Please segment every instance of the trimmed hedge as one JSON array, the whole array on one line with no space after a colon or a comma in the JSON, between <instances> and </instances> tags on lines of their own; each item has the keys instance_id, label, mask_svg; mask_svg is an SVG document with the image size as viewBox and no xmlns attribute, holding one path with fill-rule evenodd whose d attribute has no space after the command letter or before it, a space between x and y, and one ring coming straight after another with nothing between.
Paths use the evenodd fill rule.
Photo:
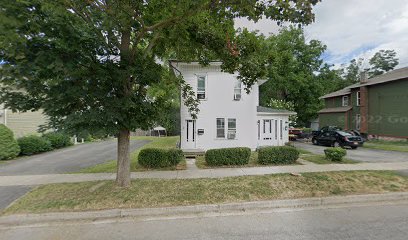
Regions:
<instances>
[{"instance_id":1,"label":"trimmed hedge","mask_svg":"<svg viewBox=\"0 0 408 240\"><path fill-rule=\"evenodd\" d=\"M32 155L38 153L50 151L53 149L50 141L44 138L34 135L30 135L28 136L22 137L18 139L17 140L21 150L21 155Z\"/></svg>"},{"instance_id":2,"label":"trimmed hedge","mask_svg":"<svg viewBox=\"0 0 408 240\"><path fill-rule=\"evenodd\" d=\"M340 147L333 147L331 148L326 148L324 151L326 159L333 161L338 161L336 162L342 161L343 157L346 156L347 152L346 150Z\"/></svg>"},{"instance_id":3,"label":"trimmed hedge","mask_svg":"<svg viewBox=\"0 0 408 240\"><path fill-rule=\"evenodd\" d=\"M249 163L249 161L251 153L251 149L246 147L238 147L236 148L231 148L213 149L207 150L205 154L205 158L207 165L211 166L232 165L244 165Z\"/></svg>"},{"instance_id":4,"label":"trimmed hedge","mask_svg":"<svg viewBox=\"0 0 408 240\"><path fill-rule=\"evenodd\" d=\"M2 124L0 124L0 160L3 160L12 159L18 156L20 152L20 148L17 142L14 137L13 133L9 128Z\"/></svg>"},{"instance_id":5,"label":"trimmed hedge","mask_svg":"<svg viewBox=\"0 0 408 240\"><path fill-rule=\"evenodd\" d=\"M57 149L69 146L72 146L73 144L69 136L62 133L59 133L53 132L51 133L47 133L41 136L49 141L50 141L52 148Z\"/></svg>"},{"instance_id":6,"label":"trimmed hedge","mask_svg":"<svg viewBox=\"0 0 408 240\"><path fill-rule=\"evenodd\" d=\"M258 149L258 163L266 165L267 164L292 164L296 162L296 161L299 157L299 152L296 148L288 146L274 146L272 147L263 147Z\"/></svg>"},{"instance_id":7,"label":"trimmed hedge","mask_svg":"<svg viewBox=\"0 0 408 240\"><path fill-rule=\"evenodd\" d=\"M178 149L169 149L149 148L145 148L140 151L138 157L138 163L142 166L148 168L159 168L177 166L183 158L183 154L182 150Z\"/></svg>"}]
</instances>

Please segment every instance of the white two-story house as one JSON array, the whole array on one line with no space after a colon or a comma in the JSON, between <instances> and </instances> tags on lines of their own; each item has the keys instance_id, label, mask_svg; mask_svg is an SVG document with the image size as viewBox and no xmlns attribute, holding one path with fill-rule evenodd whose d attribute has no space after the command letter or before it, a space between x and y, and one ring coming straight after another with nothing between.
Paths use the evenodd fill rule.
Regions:
<instances>
[{"instance_id":1,"label":"white two-story house","mask_svg":"<svg viewBox=\"0 0 408 240\"><path fill-rule=\"evenodd\" d=\"M221 62L212 62L208 67L203 67L197 62L188 63L176 61L170 61L171 66L176 74L181 74L186 82L195 90L197 98L200 99L199 112L197 119L193 119L181 99L181 129L180 146L182 150L203 151L210 149L236 147L248 147L254 150L261 146L280 146L289 141L289 136L288 132L289 124L289 116L296 113L290 111L267 108L259 106L259 85L266 81L261 80L257 83L253 85L249 94L245 92L243 84L237 79L237 74L230 74L221 71Z\"/></svg>"}]
</instances>

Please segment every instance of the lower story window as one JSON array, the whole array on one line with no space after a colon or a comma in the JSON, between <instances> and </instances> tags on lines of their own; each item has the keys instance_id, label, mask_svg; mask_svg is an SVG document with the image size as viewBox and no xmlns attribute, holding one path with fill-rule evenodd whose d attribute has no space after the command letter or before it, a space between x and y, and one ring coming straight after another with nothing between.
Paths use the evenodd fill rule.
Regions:
<instances>
[{"instance_id":1,"label":"lower story window","mask_svg":"<svg viewBox=\"0 0 408 240\"><path fill-rule=\"evenodd\" d=\"M227 138L230 139L235 139L236 137L236 119L228 119L228 133Z\"/></svg>"},{"instance_id":2,"label":"lower story window","mask_svg":"<svg viewBox=\"0 0 408 240\"><path fill-rule=\"evenodd\" d=\"M217 138L225 138L225 119L223 118L217 118L216 120L216 124Z\"/></svg>"},{"instance_id":3,"label":"lower story window","mask_svg":"<svg viewBox=\"0 0 408 240\"><path fill-rule=\"evenodd\" d=\"M219 138L235 139L237 130L236 127L236 119L234 118L230 118L226 119L222 118L216 118L216 137ZM227 124L224 123L227 122Z\"/></svg>"}]
</instances>

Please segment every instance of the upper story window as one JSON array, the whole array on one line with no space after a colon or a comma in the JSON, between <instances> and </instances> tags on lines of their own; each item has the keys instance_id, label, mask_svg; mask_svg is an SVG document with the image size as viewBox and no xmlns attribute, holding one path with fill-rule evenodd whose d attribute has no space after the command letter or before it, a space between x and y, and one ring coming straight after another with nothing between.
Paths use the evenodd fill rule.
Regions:
<instances>
[{"instance_id":1,"label":"upper story window","mask_svg":"<svg viewBox=\"0 0 408 240\"><path fill-rule=\"evenodd\" d=\"M347 96L343 96L342 99L342 106L348 106L349 101L349 97Z\"/></svg>"},{"instance_id":2,"label":"upper story window","mask_svg":"<svg viewBox=\"0 0 408 240\"><path fill-rule=\"evenodd\" d=\"M204 76L197 76L197 99L206 99L206 77Z\"/></svg>"},{"instance_id":3,"label":"upper story window","mask_svg":"<svg viewBox=\"0 0 408 240\"><path fill-rule=\"evenodd\" d=\"M241 81L238 80L235 84L234 87L234 100L238 101L241 100L241 90L242 86L241 88L242 84Z\"/></svg>"},{"instance_id":4,"label":"upper story window","mask_svg":"<svg viewBox=\"0 0 408 240\"><path fill-rule=\"evenodd\" d=\"M359 90L356 94L356 105L359 106L360 106L361 102L361 94Z\"/></svg>"}]
</instances>

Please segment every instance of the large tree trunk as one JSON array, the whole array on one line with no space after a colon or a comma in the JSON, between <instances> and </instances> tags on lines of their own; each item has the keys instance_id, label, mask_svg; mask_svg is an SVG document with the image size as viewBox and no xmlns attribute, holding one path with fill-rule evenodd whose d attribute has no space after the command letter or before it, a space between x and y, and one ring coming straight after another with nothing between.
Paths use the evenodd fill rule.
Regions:
<instances>
[{"instance_id":1,"label":"large tree trunk","mask_svg":"<svg viewBox=\"0 0 408 240\"><path fill-rule=\"evenodd\" d=\"M130 131L128 130L121 130L119 133L118 138L117 159L117 173L116 182L118 186L122 187L126 187L130 186L130 153L129 149L130 141Z\"/></svg>"}]
</instances>

